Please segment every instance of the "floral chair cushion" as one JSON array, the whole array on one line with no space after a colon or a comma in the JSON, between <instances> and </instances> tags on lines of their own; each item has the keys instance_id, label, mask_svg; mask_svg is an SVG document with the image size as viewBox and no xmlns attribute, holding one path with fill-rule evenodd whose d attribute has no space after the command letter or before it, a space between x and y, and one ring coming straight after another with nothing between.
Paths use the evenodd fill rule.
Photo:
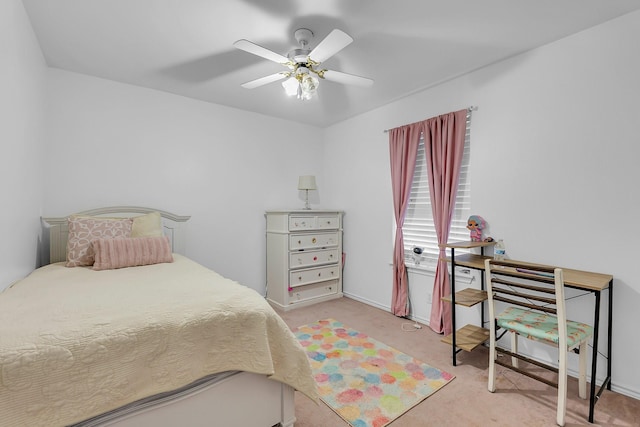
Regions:
<instances>
[{"instance_id":1,"label":"floral chair cushion","mask_svg":"<svg viewBox=\"0 0 640 427\"><path fill-rule=\"evenodd\" d=\"M497 326L517 333L528 338L558 344L559 340L558 331L558 322L556 316L546 314L514 307L509 307L496 317ZM584 340L593 335L593 327L583 323L567 320L567 344L568 348L572 348Z\"/></svg>"}]
</instances>

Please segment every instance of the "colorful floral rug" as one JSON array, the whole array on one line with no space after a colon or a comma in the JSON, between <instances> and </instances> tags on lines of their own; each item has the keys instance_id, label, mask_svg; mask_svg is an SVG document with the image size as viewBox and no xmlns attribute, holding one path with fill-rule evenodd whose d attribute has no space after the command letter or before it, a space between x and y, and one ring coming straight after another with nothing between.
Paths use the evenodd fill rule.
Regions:
<instances>
[{"instance_id":1,"label":"colorful floral rug","mask_svg":"<svg viewBox=\"0 0 640 427\"><path fill-rule=\"evenodd\" d=\"M422 401L452 380L455 376L435 368L346 326L334 319L327 319L293 329L295 335L302 346L306 349L318 387L320 398L341 417L354 427L383 427Z\"/></svg>"}]
</instances>

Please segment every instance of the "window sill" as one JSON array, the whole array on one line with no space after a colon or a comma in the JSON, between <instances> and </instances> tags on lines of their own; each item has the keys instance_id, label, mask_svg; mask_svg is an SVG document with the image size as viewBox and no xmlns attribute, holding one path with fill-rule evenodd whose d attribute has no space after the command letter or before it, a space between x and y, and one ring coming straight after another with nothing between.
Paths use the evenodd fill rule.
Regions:
<instances>
[{"instance_id":1,"label":"window sill","mask_svg":"<svg viewBox=\"0 0 640 427\"><path fill-rule=\"evenodd\" d=\"M436 272L436 262L433 260L425 260L418 264L417 264L412 260L405 260L405 265L409 273L434 276ZM475 277L471 270L465 267L456 267L456 283L467 284L471 284L475 279ZM390 266L394 266L392 262L389 262ZM450 272L450 264L449 266L449 274Z\"/></svg>"},{"instance_id":2,"label":"window sill","mask_svg":"<svg viewBox=\"0 0 640 427\"><path fill-rule=\"evenodd\" d=\"M410 272L414 272L420 274L426 274L435 275L436 269L436 263L427 261L428 262L422 262L417 264L411 260L405 260L405 265Z\"/></svg>"}]
</instances>

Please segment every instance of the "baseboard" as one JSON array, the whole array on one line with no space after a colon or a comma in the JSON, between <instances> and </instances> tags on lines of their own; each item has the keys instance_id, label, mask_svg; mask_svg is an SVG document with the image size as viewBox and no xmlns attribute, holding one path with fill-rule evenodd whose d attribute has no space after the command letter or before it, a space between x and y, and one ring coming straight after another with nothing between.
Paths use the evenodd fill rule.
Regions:
<instances>
[{"instance_id":1,"label":"baseboard","mask_svg":"<svg viewBox=\"0 0 640 427\"><path fill-rule=\"evenodd\" d=\"M374 301L364 298L358 296L350 293L343 290L343 293L344 297L358 301L385 311L390 312L390 306L385 306L378 303Z\"/></svg>"},{"instance_id":2,"label":"baseboard","mask_svg":"<svg viewBox=\"0 0 640 427\"><path fill-rule=\"evenodd\" d=\"M382 310L387 312L391 312L391 307L389 306L382 305L374 301L351 294L347 292L343 292L343 296L347 298L355 300L374 307ZM429 327L429 320L418 316L409 315L407 318L413 321L416 321L425 325Z\"/></svg>"},{"instance_id":3,"label":"baseboard","mask_svg":"<svg viewBox=\"0 0 640 427\"><path fill-rule=\"evenodd\" d=\"M632 389L624 386L620 386L612 384L612 391L630 397L640 400L640 394L638 390L636 389Z\"/></svg>"}]
</instances>

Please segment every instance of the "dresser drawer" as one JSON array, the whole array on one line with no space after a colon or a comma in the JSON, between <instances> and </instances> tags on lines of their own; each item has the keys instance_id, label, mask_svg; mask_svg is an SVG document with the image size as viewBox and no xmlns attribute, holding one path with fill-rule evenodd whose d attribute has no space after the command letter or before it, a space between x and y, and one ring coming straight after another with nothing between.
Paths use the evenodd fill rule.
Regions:
<instances>
[{"instance_id":1,"label":"dresser drawer","mask_svg":"<svg viewBox=\"0 0 640 427\"><path fill-rule=\"evenodd\" d=\"M334 249L331 249L315 251L303 251L291 252L289 256L289 268L294 269L306 267L311 267L317 265L330 264L334 264L338 262L341 257L337 248Z\"/></svg>"},{"instance_id":2,"label":"dresser drawer","mask_svg":"<svg viewBox=\"0 0 640 427\"><path fill-rule=\"evenodd\" d=\"M340 229L340 214L322 214L317 216L309 215L293 215L289 217L289 231L301 231L305 230L309 231L314 230L321 230Z\"/></svg>"},{"instance_id":3,"label":"dresser drawer","mask_svg":"<svg viewBox=\"0 0 640 427\"><path fill-rule=\"evenodd\" d=\"M317 249L329 247L338 246L339 240L339 235L338 231L333 233L316 233L306 234L290 235L289 242L289 249L293 251L305 249Z\"/></svg>"},{"instance_id":4,"label":"dresser drawer","mask_svg":"<svg viewBox=\"0 0 640 427\"><path fill-rule=\"evenodd\" d=\"M289 231L304 230L312 230L316 228L316 216L289 216Z\"/></svg>"},{"instance_id":5,"label":"dresser drawer","mask_svg":"<svg viewBox=\"0 0 640 427\"><path fill-rule=\"evenodd\" d=\"M293 288L289 293L289 304L293 305L295 304L325 296L338 294L339 285L338 280L331 281Z\"/></svg>"},{"instance_id":6,"label":"dresser drawer","mask_svg":"<svg viewBox=\"0 0 640 427\"><path fill-rule=\"evenodd\" d=\"M299 270L291 271L290 274L289 287L293 288L313 283L337 279L340 277L340 265L334 265L304 270Z\"/></svg>"},{"instance_id":7,"label":"dresser drawer","mask_svg":"<svg viewBox=\"0 0 640 427\"><path fill-rule=\"evenodd\" d=\"M324 216L317 216L317 229L338 229L340 224L340 219L338 215L328 215Z\"/></svg>"}]
</instances>

